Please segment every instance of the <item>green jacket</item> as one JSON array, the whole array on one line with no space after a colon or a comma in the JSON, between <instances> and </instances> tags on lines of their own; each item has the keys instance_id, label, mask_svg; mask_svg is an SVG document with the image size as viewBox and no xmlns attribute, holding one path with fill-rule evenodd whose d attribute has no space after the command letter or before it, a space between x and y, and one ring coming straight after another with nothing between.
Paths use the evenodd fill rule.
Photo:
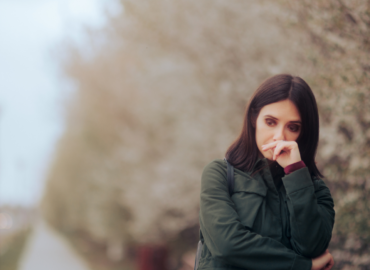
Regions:
<instances>
[{"instance_id":1,"label":"green jacket","mask_svg":"<svg viewBox=\"0 0 370 270\"><path fill-rule=\"evenodd\" d=\"M199 219L200 223L200 238L204 244L198 270L240 270L244 269L257 270L285 270L289 269L308 270L312 267L311 259L320 255L326 250L331 239L335 213L333 200L328 188L322 180L311 176L307 167L299 169L285 176L283 168L279 166L268 167L251 177L249 173L234 168L234 176L235 182L234 193L230 199L226 178L227 174L226 160L216 159L204 167L201 182L200 207ZM254 167L267 165L267 158L258 159Z\"/></svg>"}]
</instances>

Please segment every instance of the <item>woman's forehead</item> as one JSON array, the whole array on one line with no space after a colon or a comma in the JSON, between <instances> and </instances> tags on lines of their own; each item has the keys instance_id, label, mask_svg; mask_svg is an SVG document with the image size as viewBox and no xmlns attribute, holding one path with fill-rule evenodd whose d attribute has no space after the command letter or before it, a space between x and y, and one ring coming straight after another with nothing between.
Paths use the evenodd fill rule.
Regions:
<instances>
[{"instance_id":1,"label":"woman's forehead","mask_svg":"<svg viewBox=\"0 0 370 270\"><path fill-rule=\"evenodd\" d=\"M263 107L260 112L260 116L265 117L270 117L275 118L279 120L283 120L289 122L300 122L301 120L300 114L298 109L294 104L294 103L289 100L284 100L282 101L281 101L269 104Z\"/></svg>"}]
</instances>

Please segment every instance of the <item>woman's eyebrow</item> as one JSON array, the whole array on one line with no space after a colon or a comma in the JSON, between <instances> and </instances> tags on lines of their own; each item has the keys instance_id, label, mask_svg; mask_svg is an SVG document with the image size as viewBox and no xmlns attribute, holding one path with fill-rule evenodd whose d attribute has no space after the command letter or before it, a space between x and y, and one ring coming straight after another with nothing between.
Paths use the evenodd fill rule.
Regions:
<instances>
[{"instance_id":1,"label":"woman's eyebrow","mask_svg":"<svg viewBox=\"0 0 370 270\"><path fill-rule=\"evenodd\" d=\"M302 122L298 120L294 120L296 121L288 121L291 123L295 123L302 124ZM265 117L269 117L275 119L275 120L279 120L279 119L270 115L265 115Z\"/></svg>"}]
</instances>

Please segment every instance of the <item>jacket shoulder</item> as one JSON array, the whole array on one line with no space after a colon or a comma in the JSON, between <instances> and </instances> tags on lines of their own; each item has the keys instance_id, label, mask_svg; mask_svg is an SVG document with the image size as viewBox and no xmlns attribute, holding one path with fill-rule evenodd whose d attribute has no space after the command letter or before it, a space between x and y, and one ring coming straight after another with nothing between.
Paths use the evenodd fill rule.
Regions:
<instances>
[{"instance_id":1,"label":"jacket shoulder","mask_svg":"<svg viewBox=\"0 0 370 270\"><path fill-rule=\"evenodd\" d=\"M211 170L217 170L226 171L226 161L222 159L214 159L206 165L205 166L203 170L203 172Z\"/></svg>"},{"instance_id":2,"label":"jacket shoulder","mask_svg":"<svg viewBox=\"0 0 370 270\"><path fill-rule=\"evenodd\" d=\"M202 181L202 187L215 187L221 185L228 189L227 184L227 164L225 160L221 159L215 159L207 164L203 169L202 178L201 183ZM234 168L234 191L243 190L248 190L251 186L260 185L265 189L265 184L253 178L247 173L240 170Z\"/></svg>"},{"instance_id":3,"label":"jacket shoulder","mask_svg":"<svg viewBox=\"0 0 370 270\"><path fill-rule=\"evenodd\" d=\"M205 186L209 185L222 184L226 186L227 168L226 161L222 159L214 159L206 165L203 169L202 175L201 179L202 187Z\"/></svg>"}]
</instances>

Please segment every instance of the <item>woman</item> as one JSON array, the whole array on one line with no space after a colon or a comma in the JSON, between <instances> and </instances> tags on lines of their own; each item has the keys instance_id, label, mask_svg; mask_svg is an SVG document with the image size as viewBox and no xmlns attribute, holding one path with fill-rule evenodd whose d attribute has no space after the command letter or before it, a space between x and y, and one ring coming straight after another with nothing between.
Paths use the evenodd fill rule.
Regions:
<instances>
[{"instance_id":1,"label":"woman","mask_svg":"<svg viewBox=\"0 0 370 270\"><path fill-rule=\"evenodd\" d=\"M226 179L227 161L220 159L214 160L205 167L202 175L200 201L200 239L204 243L198 270L209 269L228 270L291 269L306 270L331 269L334 263L332 257L327 248L330 241L334 222L334 204L329 190L323 181L314 161L319 137L319 119L315 98L310 88L302 78L284 74L271 77L261 84L252 97L246 110L243 126L239 136L226 152L226 159L234 168L234 193L230 196Z\"/></svg>"}]
</instances>

